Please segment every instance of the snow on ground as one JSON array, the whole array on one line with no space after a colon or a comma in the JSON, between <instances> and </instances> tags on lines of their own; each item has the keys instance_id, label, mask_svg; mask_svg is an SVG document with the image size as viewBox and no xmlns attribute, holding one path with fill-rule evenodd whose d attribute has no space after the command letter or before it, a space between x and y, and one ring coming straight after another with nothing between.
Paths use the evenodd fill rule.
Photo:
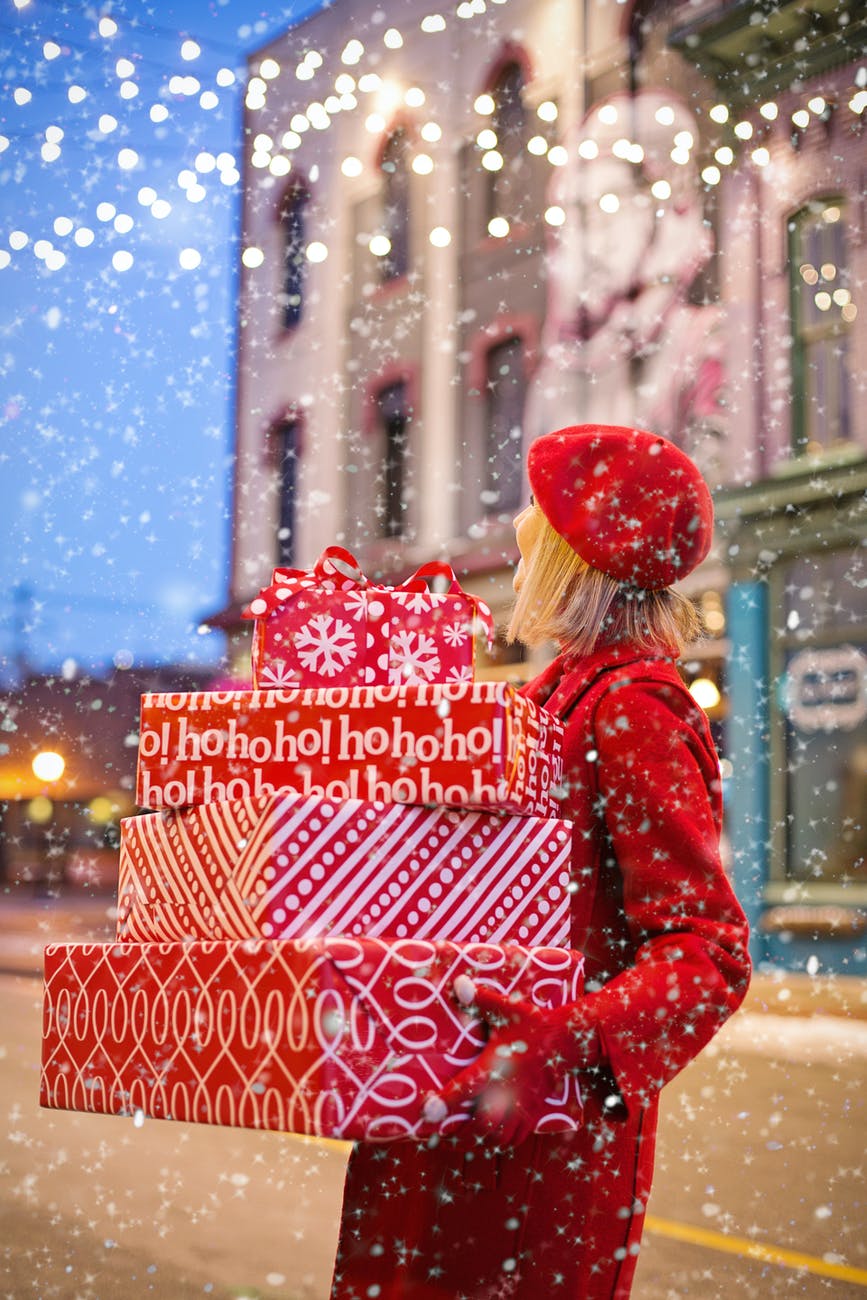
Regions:
<instances>
[{"instance_id":1,"label":"snow on ground","mask_svg":"<svg viewBox=\"0 0 867 1300\"><path fill-rule=\"evenodd\" d=\"M742 1012L735 1015L724 1027L710 1048L711 1051L755 1054L811 1064L834 1064L857 1059L867 1059L867 1021L834 1016L800 1016Z\"/></svg>"}]
</instances>

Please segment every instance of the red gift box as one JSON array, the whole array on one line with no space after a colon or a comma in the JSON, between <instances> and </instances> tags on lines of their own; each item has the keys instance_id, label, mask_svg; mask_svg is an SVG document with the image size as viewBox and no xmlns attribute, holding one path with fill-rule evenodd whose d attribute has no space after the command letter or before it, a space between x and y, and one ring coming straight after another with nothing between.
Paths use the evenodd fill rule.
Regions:
<instances>
[{"instance_id":1,"label":"red gift box","mask_svg":"<svg viewBox=\"0 0 867 1300\"><path fill-rule=\"evenodd\" d=\"M562 775L562 723L502 682L399 686L143 695L136 798L144 808L178 807L269 794L285 789L326 798L460 806L545 817L558 817L557 788Z\"/></svg>"},{"instance_id":2,"label":"red gift box","mask_svg":"<svg viewBox=\"0 0 867 1300\"><path fill-rule=\"evenodd\" d=\"M117 939L138 942L259 937L285 939L337 934L566 947L569 941L570 822L354 800L335 801L288 793L206 805L184 811L150 814L122 820Z\"/></svg>"},{"instance_id":3,"label":"red gift box","mask_svg":"<svg viewBox=\"0 0 867 1300\"><path fill-rule=\"evenodd\" d=\"M457 975L552 1007L577 999L582 993L582 958L568 950L400 941L328 939L312 941L199 942L164 944L52 945L47 949L40 1104L52 1108L172 1119L358 1140L380 1140L429 1135L435 1128L420 1117L424 1099L475 1058L485 1042L485 1027L455 1000L453 988ZM575 1130L581 1123L581 1101L575 1080L568 1079L560 1096L552 1097L537 1131ZM447 1117L437 1131L450 1132L470 1118L467 1108Z\"/></svg>"},{"instance_id":4,"label":"red gift box","mask_svg":"<svg viewBox=\"0 0 867 1300\"><path fill-rule=\"evenodd\" d=\"M242 615L255 620L252 654L254 688L398 684L473 680L476 631L485 630L489 647L493 646L494 626L490 609L483 601L463 591L450 565L438 562L427 563L402 585L392 588L369 582L350 553L335 545L325 550L312 570L275 569L270 586L263 589ZM444 578L450 585L446 593L430 592L427 579Z\"/></svg>"}]
</instances>

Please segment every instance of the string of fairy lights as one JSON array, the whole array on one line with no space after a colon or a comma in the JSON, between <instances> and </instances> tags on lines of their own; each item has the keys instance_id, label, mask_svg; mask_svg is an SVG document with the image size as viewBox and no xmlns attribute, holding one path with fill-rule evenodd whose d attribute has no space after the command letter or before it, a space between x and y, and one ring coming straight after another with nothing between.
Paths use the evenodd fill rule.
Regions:
<instances>
[{"instance_id":1,"label":"string of fairy lights","mask_svg":"<svg viewBox=\"0 0 867 1300\"><path fill-rule=\"evenodd\" d=\"M320 92L292 115L284 131L253 130L249 166L273 179L286 178L303 163L304 175L313 183L319 178L315 139L330 128L339 114L364 112L364 130L380 138L398 110L409 110L420 120L412 141L411 170L425 177L437 168L437 150L445 128L430 109L425 88L416 84L406 87L374 70L382 51L399 52L409 34L391 26L367 46L357 36L348 40L337 57L306 47L294 66L294 78ZM719 185L726 171L746 160L762 171L773 162L767 132L785 121L778 104L772 100L761 104L756 113L739 115L726 103L715 104L708 113L716 128L729 133L699 173L707 189ZM138 219L106 198L96 203L91 224L62 214L54 218L52 235L34 239L23 229L11 229L0 252L0 270L30 246L48 271L59 271L67 262L71 244L83 249L94 243L100 225L122 236L132 232ZM169 68L148 117L159 128L183 103L195 103L206 113L219 106L221 93L234 92L238 77L231 67L220 67L209 87L191 72ZM205 201L211 177L230 189L241 182L240 162L231 151L199 149L178 174L175 182L189 204ZM546 99L535 108L536 123L524 147L558 169L569 163L569 150L557 137L559 110L554 100ZM506 162L492 120L498 108L492 95L484 93L474 97L473 108L480 121L474 140L481 169L496 174ZM268 54L249 72L244 91L250 123L267 107L270 88L293 72ZM436 11L422 16L417 25L424 36L433 38L485 14L489 5L504 5L508 0L463 0L448 17ZM790 113L789 131L798 133L842 107L814 94ZM119 54L114 67L120 101L133 104L140 92L135 61ZM39 155L46 166L56 162L70 143L67 130L56 121L45 126ZM136 202L159 222L172 213L172 201L154 185L142 184ZM670 157L674 165L689 166L695 144L692 132L681 130L673 136ZM867 69L860 68L845 107L858 119L867 107ZM144 170L147 161L138 150L126 144L116 150L114 164L120 174ZM102 112L87 137L98 144L109 142L121 124L116 113ZM642 145L625 135L612 146L613 155L636 164L643 162ZM117 21L106 13L96 21L97 34L107 44L123 37ZM339 171L350 182L364 175L365 163L355 154L344 156ZM203 52L200 42L186 37L177 51L182 64L193 65ZM79 105L93 97L87 86L75 80L65 88L69 105ZM392 249L386 232L372 233L368 246L374 257L385 258ZM69 51L53 37L42 42L42 57L50 65ZM312 263L325 261L330 249L320 238L305 244L305 257ZM178 251L179 267L193 271L203 260L199 251L189 246ZM128 248L111 252L111 266L120 273L132 268L135 258ZM241 260L248 269L263 265L265 252L254 244L242 249ZM506 216L493 216L487 230L493 238L506 238L512 229ZM433 247L447 247L453 237L447 227L437 224L427 235ZM553 203L544 211L545 222L554 227L564 225L566 213ZM15 86L12 101L22 108L34 99L29 86ZM671 197L671 184L660 178L650 188L660 203ZM598 201L602 212L615 212L620 204L616 194L603 194ZM592 159L599 147L587 137L576 148L581 159ZM11 147L14 133L0 134L0 156ZM18 10L27 8L33 0L12 0Z\"/></svg>"},{"instance_id":2,"label":"string of fairy lights","mask_svg":"<svg viewBox=\"0 0 867 1300\"><path fill-rule=\"evenodd\" d=\"M260 130L253 135L250 166L278 178L289 176L298 161L310 181L319 179L315 153L305 142L329 128L337 114L359 109L365 113L364 126L374 137L382 136L398 109L420 110L427 107L426 91L416 84L403 91L397 82L363 67L363 61L378 50L353 37L339 55L340 70L328 69L322 52L308 48L293 71L300 82L322 81L322 98L314 98L293 114L286 130L276 136ZM773 159L763 133L782 116L777 102L767 101L758 106L758 125L746 114L738 116L728 104L716 103L708 113L716 129L728 130L731 139L719 145L699 175L708 190L720 184L726 170L746 160L762 171ZM538 124L525 143L528 152L559 168L569 163L569 150L555 136L559 107L547 99L535 109ZM268 55L249 76L245 102L253 120L267 105L269 87L293 72ZM444 136L443 125L431 113L420 120L410 166L415 174L428 176L437 165L435 149ZM490 122L481 124L475 138L480 166L491 173L505 166L496 131ZM816 94L791 113L791 132L802 132L838 107ZM682 130L673 135L670 157L674 165L689 166L696 141L690 131ZM866 72L862 68L846 106L859 119L867 106ZM613 155L640 165L645 155L641 145L625 136L612 146ZM365 165L356 154L347 154L339 164L342 175L352 181L364 174ZM388 236L380 230L369 237L368 249L376 258L386 258L392 249ZM420 21L421 31L430 34L446 31L448 24L443 14L429 14ZM253 243L244 248L241 261L250 269L263 265L266 252ZM483 119L496 114L496 102L489 93L476 96L473 110ZM305 254L310 262L324 262L330 250L321 239L308 242ZM488 233L495 238L506 238L512 227L505 216L494 216L488 224ZM466 20L485 11L485 0L475 0L458 6L455 17ZM392 26L382 35L382 44L391 51L404 46L404 34ZM545 222L554 227L563 225L567 217L562 207L554 203L544 210ZM451 231L437 224L427 236L434 247L446 247L451 241ZM650 190L659 202L671 198L672 186L664 179L656 179ZM582 139L576 152L587 161L598 155L598 145L591 139ZM602 212L617 212L620 202L616 194L603 194L598 201ZM656 115L659 123L674 122L674 111L661 108ZM617 110L608 104L599 111L601 121L608 112L616 119Z\"/></svg>"}]
</instances>

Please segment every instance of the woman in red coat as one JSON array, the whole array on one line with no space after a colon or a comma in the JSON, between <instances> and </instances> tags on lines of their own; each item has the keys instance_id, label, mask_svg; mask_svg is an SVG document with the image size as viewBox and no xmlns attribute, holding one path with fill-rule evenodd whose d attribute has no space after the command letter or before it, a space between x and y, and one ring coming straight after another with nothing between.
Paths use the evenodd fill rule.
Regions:
<instances>
[{"instance_id":1,"label":"woman in red coat","mask_svg":"<svg viewBox=\"0 0 867 1300\"><path fill-rule=\"evenodd\" d=\"M659 1089L703 1047L744 997L749 978L746 922L719 861L721 797L719 766L705 717L681 682L673 661L699 631L694 608L670 586L704 559L712 538L711 496L693 463L670 442L647 432L603 426L579 426L537 438L527 460L533 502L515 521L521 559L514 579L518 597L510 633L531 645L556 640L563 652L524 692L565 720L563 816L573 821L571 945L585 953L587 982L581 1002L552 1012L478 989L475 1002L491 1033L483 1054L424 1108L432 1124L468 1100L474 1115L459 1137L355 1147L348 1172L331 1300L625 1300L629 1296L651 1182ZM585 1103L584 1126L575 1134L534 1134L543 1103L567 1072L578 1076Z\"/></svg>"}]
</instances>

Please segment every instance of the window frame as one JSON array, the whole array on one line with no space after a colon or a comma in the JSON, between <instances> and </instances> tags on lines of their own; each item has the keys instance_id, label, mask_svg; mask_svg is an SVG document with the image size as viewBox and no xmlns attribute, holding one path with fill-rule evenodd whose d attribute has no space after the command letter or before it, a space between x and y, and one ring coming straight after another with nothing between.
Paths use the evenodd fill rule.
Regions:
<instances>
[{"instance_id":1,"label":"window frame","mask_svg":"<svg viewBox=\"0 0 867 1300\"><path fill-rule=\"evenodd\" d=\"M482 453L484 472L484 483L483 492L492 494L496 489L491 453L497 450L494 423L497 412L495 405L496 380L492 380L491 371L494 355L513 348L517 359L516 366L520 373L520 439L516 441L516 457L518 472L514 496L504 501L500 496L495 505L482 501L485 516L514 513L520 507L523 470L523 449L525 433L525 419L528 389L527 360L527 342L520 332L512 332L493 341L485 351L485 414ZM501 470L499 458L496 463L496 469ZM506 444L499 449L502 453ZM516 376L513 382L519 382Z\"/></svg>"},{"instance_id":2,"label":"window frame","mask_svg":"<svg viewBox=\"0 0 867 1300\"><path fill-rule=\"evenodd\" d=\"M810 438L807 374L810 362L810 351L815 345L841 338L848 345L852 335L851 324L829 312L827 322L802 323L804 295L807 290L799 269L804 263L802 229L811 217L814 222L820 218L815 205L840 208L839 224L842 231L845 272L848 279L851 241L847 236L847 197L840 193L822 193L806 199L786 217L786 261L791 333L790 359L791 363L791 419L790 442L793 455L797 457L844 442L851 442L853 436L851 398L846 365L840 367L844 382L834 414L842 414L842 422L835 419L833 436L822 442ZM832 423L826 415L825 420L829 430Z\"/></svg>"},{"instance_id":3,"label":"window frame","mask_svg":"<svg viewBox=\"0 0 867 1300\"><path fill-rule=\"evenodd\" d=\"M281 195L278 211L282 253L280 294L285 301L279 301L281 330L291 334L301 323L304 316L307 269L307 260L305 255L307 211L311 201L310 187L305 178L297 176L291 178ZM294 253L292 249L292 219L300 214L300 219L296 224ZM297 289L298 304L291 303L290 281L293 288Z\"/></svg>"},{"instance_id":4,"label":"window frame","mask_svg":"<svg viewBox=\"0 0 867 1300\"><path fill-rule=\"evenodd\" d=\"M399 120L393 123L383 135L377 160L381 189L381 232L390 240L391 248L387 255L377 259L381 287L391 286L409 275L412 255L412 236L411 169L409 158L411 147L411 130L406 122ZM393 161L389 156L389 150L399 137L401 141L399 156ZM395 201L398 205L394 213L390 210L399 178L400 187ZM395 169L391 173L387 170L390 165ZM401 239L394 237L399 230Z\"/></svg>"}]
</instances>

